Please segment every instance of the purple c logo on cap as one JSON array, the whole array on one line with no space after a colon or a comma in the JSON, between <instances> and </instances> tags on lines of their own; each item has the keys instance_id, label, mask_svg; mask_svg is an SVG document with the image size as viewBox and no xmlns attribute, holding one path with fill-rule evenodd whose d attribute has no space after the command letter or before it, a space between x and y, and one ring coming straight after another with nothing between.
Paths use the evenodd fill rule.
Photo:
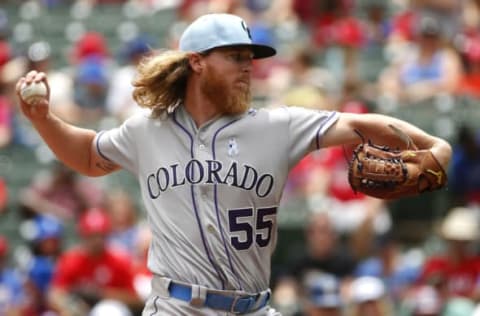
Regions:
<instances>
[{"instance_id":1,"label":"purple c logo on cap","mask_svg":"<svg viewBox=\"0 0 480 316\"><path fill-rule=\"evenodd\" d=\"M250 40L252 40L252 39L251 35L250 30L247 25L245 21L243 19L241 22L242 27L247 33Z\"/></svg>"}]
</instances>

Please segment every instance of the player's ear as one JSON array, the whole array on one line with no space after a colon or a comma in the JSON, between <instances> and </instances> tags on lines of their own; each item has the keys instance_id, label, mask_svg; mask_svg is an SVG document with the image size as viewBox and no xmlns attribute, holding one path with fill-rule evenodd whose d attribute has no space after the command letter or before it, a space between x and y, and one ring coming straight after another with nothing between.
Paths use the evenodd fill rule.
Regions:
<instances>
[{"instance_id":1,"label":"player's ear","mask_svg":"<svg viewBox=\"0 0 480 316\"><path fill-rule=\"evenodd\" d=\"M190 67L194 73L201 73L204 67L204 62L203 57L201 54L197 53L190 53L188 57Z\"/></svg>"}]
</instances>

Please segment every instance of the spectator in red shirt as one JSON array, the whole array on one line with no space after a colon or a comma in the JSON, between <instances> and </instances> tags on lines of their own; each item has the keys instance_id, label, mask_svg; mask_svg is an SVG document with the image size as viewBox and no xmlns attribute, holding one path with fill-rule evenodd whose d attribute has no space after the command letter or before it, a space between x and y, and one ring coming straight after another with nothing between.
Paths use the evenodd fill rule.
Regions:
<instances>
[{"instance_id":1,"label":"spectator in red shirt","mask_svg":"<svg viewBox=\"0 0 480 316\"><path fill-rule=\"evenodd\" d=\"M441 296L444 300L454 296L461 296L469 298L473 298L476 294L478 284L480 262L480 258L473 253L470 246L478 238L478 231L477 216L473 210L463 207L458 207L451 210L443 222L441 228L441 235L446 240L447 246L445 253L440 255L429 258L425 263L420 278L421 282L433 285L438 289Z\"/></svg>"},{"instance_id":2,"label":"spectator in red shirt","mask_svg":"<svg viewBox=\"0 0 480 316\"><path fill-rule=\"evenodd\" d=\"M73 311L77 313L82 310L81 315L87 315L88 311L96 304L106 299L112 299L117 300L134 308L142 304L135 292L133 284L133 267L131 258L124 253L109 247L106 242L110 229L110 219L105 211L97 208L87 210L78 221L78 231L82 239L80 245L69 250L60 257L54 273L48 297L51 307L62 315L72 315Z\"/></svg>"},{"instance_id":3,"label":"spectator in red shirt","mask_svg":"<svg viewBox=\"0 0 480 316\"><path fill-rule=\"evenodd\" d=\"M358 74L356 72L358 57L358 49L364 44L365 38L364 39L365 32L359 19L354 16L353 12L355 8L355 1L351 0L326 0L322 1L304 0L294 0L292 3L292 10L309 31L311 37L311 41L316 48L326 49L325 54L331 56L326 58L325 63L328 69L334 72L339 81L346 79L356 78Z\"/></svg>"}]
</instances>

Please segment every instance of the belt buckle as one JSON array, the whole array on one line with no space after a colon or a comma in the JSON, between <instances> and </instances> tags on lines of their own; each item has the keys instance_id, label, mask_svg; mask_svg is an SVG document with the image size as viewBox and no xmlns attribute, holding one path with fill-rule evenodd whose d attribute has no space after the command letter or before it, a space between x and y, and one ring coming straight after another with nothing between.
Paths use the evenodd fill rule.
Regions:
<instances>
[{"instance_id":1,"label":"belt buckle","mask_svg":"<svg viewBox=\"0 0 480 316\"><path fill-rule=\"evenodd\" d=\"M235 314L239 314L240 312L235 311L235 308L238 301L240 297L240 296L235 295L229 312Z\"/></svg>"},{"instance_id":2,"label":"belt buckle","mask_svg":"<svg viewBox=\"0 0 480 316\"><path fill-rule=\"evenodd\" d=\"M258 299L253 296L247 295L243 296L235 295L229 312L235 314L239 314L248 313L255 304L257 300ZM245 310L236 310L237 305L240 299L244 299L248 300L248 304Z\"/></svg>"}]
</instances>

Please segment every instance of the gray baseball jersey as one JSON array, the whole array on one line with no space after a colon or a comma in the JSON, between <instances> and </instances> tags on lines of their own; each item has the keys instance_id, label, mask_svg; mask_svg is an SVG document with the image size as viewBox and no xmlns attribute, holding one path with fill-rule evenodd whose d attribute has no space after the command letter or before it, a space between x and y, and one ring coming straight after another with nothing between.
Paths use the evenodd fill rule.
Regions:
<instances>
[{"instance_id":1,"label":"gray baseball jersey","mask_svg":"<svg viewBox=\"0 0 480 316\"><path fill-rule=\"evenodd\" d=\"M310 151L320 148L323 135L338 118L338 112L316 111L293 107L253 110L239 116L215 118L198 128L183 106L179 106L165 119L151 119L143 113L132 117L117 128L98 133L95 140L99 154L133 173L138 179L153 236L149 251L148 266L155 274L168 277L174 280L221 290L242 290L253 294L269 288L271 256L277 241L277 209L289 170Z\"/></svg>"}]
</instances>

